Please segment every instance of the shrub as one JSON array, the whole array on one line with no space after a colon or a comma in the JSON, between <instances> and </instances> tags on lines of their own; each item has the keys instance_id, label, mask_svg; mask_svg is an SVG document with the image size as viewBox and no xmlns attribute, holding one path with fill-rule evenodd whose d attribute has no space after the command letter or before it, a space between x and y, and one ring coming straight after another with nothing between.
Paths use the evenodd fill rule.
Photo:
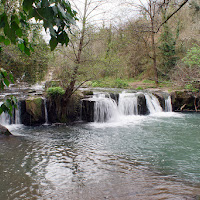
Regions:
<instances>
[{"instance_id":1,"label":"shrub","mask_svg":"<svg viewBox=\"0 0 200 200\"><path fill-rule=\"evenodd\" d=\"M185 87L185 89L189 90L193 92L198 92L200 90L196 88L191 84L186 84Z\"/></svg>"},{"instance_id":2,"label":"shrub","mask_svg":"<svg viewBox=\"0 0 200 200\"><path fill-rule=\"evenodd\" d=\"M53 97L55 97L60 96L65 94L65 90L63 88L59 87L51 87L47 89L47 95Z\"/></svg>"},{"instance_id":3,"label":"shrub","mask_svg":"<svg viewBox=\"0 0 200 200\"><path fill-rule=\"evenodd\" d=\"M139 87L136 88L136 90L143 90L143 88L139 86Z\"/></svg>"},{"instance_id":4,"label":"shrub","mask_svg":"<svg viewBox=\"0 0 200 200\"><path fill-rule=\"evenodd\" d=\"M101 85L100 81L93 81L92 83L92 87L101 87Z\"/></svg>"},{"instance_id":5,"label":"shrub","mask_svg":"<svg viewBox=\"0 0 200 200\"><path fill-rule=\"evenodd\" d=\"M121 79L116 79L115 82L115 87L120 88L125 88L129 86L127 82Z\"/></svg>"}]
</instances>

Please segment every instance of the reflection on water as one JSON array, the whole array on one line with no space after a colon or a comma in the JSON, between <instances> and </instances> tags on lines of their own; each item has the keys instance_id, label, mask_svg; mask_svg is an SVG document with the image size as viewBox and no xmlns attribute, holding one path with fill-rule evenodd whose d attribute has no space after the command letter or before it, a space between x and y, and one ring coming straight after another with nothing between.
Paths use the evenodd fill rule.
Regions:
<instances>
[{"instance_id":1,"label":"reflection on water","mask_svg":"<svg viewBox=\"0 0 200 200\"><path fill-rule=\"evenodd\" d=\"M197 199L200 194L200 173L199 130L199 115L190 115L158 114L160 115L131 117L117 123L112 122L104 124L77 124L76 126L50 127L46 126L42 127L22 127L9 126L10 129L16 137L0 140L0 174L1 178L0 187L0 199L46 199L93 200L108 199L112 200L175 199Z\"/></svg>"}]
</instances>

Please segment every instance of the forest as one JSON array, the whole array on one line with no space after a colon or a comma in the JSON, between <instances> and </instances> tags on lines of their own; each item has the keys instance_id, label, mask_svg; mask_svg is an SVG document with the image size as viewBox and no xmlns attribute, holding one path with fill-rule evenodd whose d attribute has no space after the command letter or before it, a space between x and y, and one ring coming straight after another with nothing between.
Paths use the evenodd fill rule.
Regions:
<instances>
[{"instance_id":1,"label":"forest","mask_svg":"<svg viewBox=\"0 0 200 200\"><path fill-rule=\"evenodd\" d=\"M12 0L0 0L0 153L0 199L26 199L113 200L123 200L200 199L200 153L199 149L200 111L200 0Z\"/></svg>"},{"instance_id":2,"label":"forest","mask_svg":"<svg viewBox=\"0 0 200 200\"><path fill-rule=\"evenodd\" d=\"M159 0L135 1L130 0L122 1L116 4L117 12L113 12L114 8L106 10L104 8L113 2L110 0L100 1L86 0L80 2L74 0L70 2L73 10L77 14L73 16L76 22L71 25L67 32L69 41L66 46L63 41L55 44L51 38L49 47L48 34L51 34L51 29L45 28L47 33L44 34L45 23L40 19L34 20L30 19L25 26L22 27L22 35L29 39L31 50L25 51L23 45L7 40L2 40L5 34L5 30L1 30L1 49L0 64L2 68L13 74L16 83L23 82L33 84L37 82L55 80L59 81L59 85L65 89L72 92L82 85L96 87L115 87L124 88L145 89L142 87L166 87L183 88L198 91L199 87L200 73L199 65L200 61L199 30L200 4L199 0L184 1L174 0L163 1ZM13 0L1 1L0 13L9 13L22 9L23 1ZM1 14L1 23L4 20ZM140 82L140 86L134 83Z\"/></svg>"}]
</instances>

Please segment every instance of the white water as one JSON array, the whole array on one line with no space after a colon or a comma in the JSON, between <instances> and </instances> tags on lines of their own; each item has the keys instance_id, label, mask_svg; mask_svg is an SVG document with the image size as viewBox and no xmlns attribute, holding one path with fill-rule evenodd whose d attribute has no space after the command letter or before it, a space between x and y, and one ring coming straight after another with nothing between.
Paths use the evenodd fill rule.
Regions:
<instances>
[{"instance_id":1,"label":"white water","mask_svg":"<svg viewBox=\"0 0 200 200\"><path fill-rule=\"evenodd\" d=\"M3 112L0 116L0 124L6 126L10 125L11 124L21 124L21 108L19 102L16 109L13 109L13 112L11 117L8 113ZM0 103L1 105L2 103L2 102Z\"/></svg>"},{"instance_id":2,"label":"white water","mask_svg":"<svg viewBox=\"0 0 200 200\"><path fill-rule=\"evenodd\" d=\"M118 109L120 114L123 115L138 115L138 106L137 108L138 103L137 96L138 98L137 93L127 93L123 92L123 93L119 95L119 100Z\"/></svg>"},{"instance_id":3,"label":"white water","mask_svg":"<svg viewBox=\"0 0 200 200\"><path fill-rule=\"evenodd\" d=\"M172 112L172 107L171 96L167 96L169 97L166 99L165 100L165 111L168 112Z\"/></svg>"},{"instance_id":4,"label":"white water","mask_svg":"<svg viewBox=\"0 0 200 200\"><path fill-rule=\"evenodd\" d=\"M47 105L46 98L44 98L44 103L45 117L45 124L43 125L48 125L49 124L48 120L48 116Z\"/></svg>"},{"instance_id":5,"label":"white water","mask_svg":"<svg viewBox=\"0 0 200 200\"><path fill-rule=\"evenodd\" d=\"M155 114L153 113L161 112L163 111L162 107L161 107L159 102L157 98L152 94L145 94L145 95L147 106L149 110L150 114Z\"/></svg>"},{"instance_id":6,"label":"white water","mask_svg":"<svg viewBox=\"0 0 200 200\"><path fill-rule=\"evenodd\" d=\"M94 121L97 122L105 122L114 118L119 115L116 102L115 102L107 93L108 97L107 99L106 94L97 94L92 98L95 100L94 113Z\"/></svg>"},{"instance_id":7,"label":"white water","mask_svg":"<svg viewBox=\"0 0 200 200\"><path fill-rule=\"evenodd\" d=\"M142 93L128 93L122 92L124 93L119 94L119 97L118 104L111 98L109 94L95 94L92 99L95 101L94 114L94 122L103 122L116 123L122 122L120 123L124 124L123 122L129 123L141 121L143 117L138 115L138 95ZM163 110L158 99L152 94L148 93L144 93L146 100L147 107L151 116L156 114L162 115L162 116L167 114L163 112ZM164 111L167 112L172 112L171 97L169 96L165 101L165 107Z\"/></svg>"}]
</instances>

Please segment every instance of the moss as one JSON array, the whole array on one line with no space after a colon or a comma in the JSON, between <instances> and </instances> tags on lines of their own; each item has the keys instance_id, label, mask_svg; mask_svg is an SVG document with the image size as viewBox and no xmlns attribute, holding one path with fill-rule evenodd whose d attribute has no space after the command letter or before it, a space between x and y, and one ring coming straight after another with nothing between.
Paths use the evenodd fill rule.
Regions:
<instances>
[{"instance_id":1,"label":"moss","mask_svg":"<svg viewBox=\"0 0 200 200\"><path fill-rule=\"evenodd\" d=\"M34 98L32 97L26 100L26 108L27 112L31 115L34 121L38 121L42 118L43 114L42 111L43 99L40 97Z\"/></svg>"},{"instance_id":2,"label":"moss","mask_svg":"<svg viewBox=\"0 0 200 200\"><path fill-rule=\"evenodd\" d=\"M87 96L88 95L93 95L93 91L83 91L83 94Z\"/></svg>"}]
</instances>

